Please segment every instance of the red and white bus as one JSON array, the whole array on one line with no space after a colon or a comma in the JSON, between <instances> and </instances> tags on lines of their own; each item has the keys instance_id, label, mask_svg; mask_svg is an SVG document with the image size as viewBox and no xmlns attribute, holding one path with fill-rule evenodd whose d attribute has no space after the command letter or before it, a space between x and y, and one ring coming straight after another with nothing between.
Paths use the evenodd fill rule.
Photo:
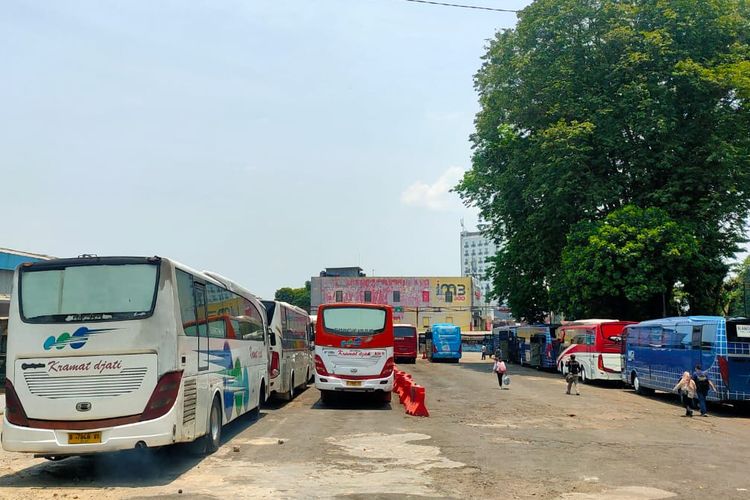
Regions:
<instances>
[{"instance_id":1,"label":"red and white bus","mask_svg":"<svg viewBox=\"0 0 750 500\"><path fill-rule=\"evenodd\" d=\"M320 390L322 403L329 403L334 392L341 391L380 393L384 403L390 403L394 377L394 335L391 306L371 304L338 303L319 305L317 317L315 343L315 387Z\"/></svg>"},{"instance_id":2,"label":"red and white bus","mask_svg":"<svg viewBox=\"0 0 750 500\"><path fill-rule=\"evenodd\" d=\"M396 324L394 327L394 355L396 361L404 360L404 362L414 364L416 362L418 347L418 339L416 327L409 324Z\"/></svg>"},{"instance_id":3,"label":"red and white bus","mask_svg":"<svg viewBox=\"0 0 750 500\"><path fill-rule=\"evenodd\" d=\"M561 352L557 358L557 370L565 375L565 363L570 359L570 355L574 354L581 367L580 379L584 383L590 380L620 380L622 367L621 352L621 344L623 328L634 322L603 319L593 319L589 320L580 320L558 328L557 335L563 346Z\"/></svg>"}]
</instances>

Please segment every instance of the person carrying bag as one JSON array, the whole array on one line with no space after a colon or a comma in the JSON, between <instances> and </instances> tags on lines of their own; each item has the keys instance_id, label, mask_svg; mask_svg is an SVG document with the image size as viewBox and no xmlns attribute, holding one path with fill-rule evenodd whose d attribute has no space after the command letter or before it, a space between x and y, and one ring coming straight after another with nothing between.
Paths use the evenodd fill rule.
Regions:
<instances>
[{"instance_id":1,"label":"person carrying bag","mask_svg":"<svg viewBox=\"0 0 750 500\"><path fill-rule=\"evenodd\" d=\"M495 372L497 376L499 385L502 390L503 384L503 379L506 373L507 369L506 365L502 359L497 358L493 365L493 372Z\"/></svg>"}]
</instances>

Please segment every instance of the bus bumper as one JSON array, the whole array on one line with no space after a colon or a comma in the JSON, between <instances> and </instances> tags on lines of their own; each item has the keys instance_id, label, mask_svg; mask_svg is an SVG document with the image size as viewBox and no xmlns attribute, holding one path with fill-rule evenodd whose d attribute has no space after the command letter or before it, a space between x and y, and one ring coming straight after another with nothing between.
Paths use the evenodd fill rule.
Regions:
<instances>
[{"instance_id":1,"label":"bus bumper","mask_svg":"<svg viewBox=\"0 0 750 500\"><path fill-rule=\"evenodd\" d=\"M167 414L157 419L112 427L94 428L83 430L45 429L25 427L12 424L4 416L1 440L3 449L7 451L21 452L48 455L77 455L133 449L140 443L144 443L148 447L157 447L175 443L174 428L177 404ZM72 433L89 433L91 432L101 432L101 442L88 444L68 444L68 436Z\"/></svg>"},{"instance_id":2,"label":"bus bumper","mask_svg":"<svg viewBox=\"0 0 750 500\"><path fill-rule=\"evenodd\" d=\"M372 392L377 391L392 392L394 377L393 374L386 378L378 378L362 380L348 380L336 378L335 376L321 376L316 373L315 378L315 387L320 390L339 391L364 392Z\"/></svg>"}]
</instances>

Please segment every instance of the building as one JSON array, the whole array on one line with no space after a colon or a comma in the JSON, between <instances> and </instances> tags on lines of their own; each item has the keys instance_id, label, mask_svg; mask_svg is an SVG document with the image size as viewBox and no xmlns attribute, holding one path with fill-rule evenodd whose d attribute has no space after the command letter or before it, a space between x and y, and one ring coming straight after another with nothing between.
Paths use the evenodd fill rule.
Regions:
<instances>
[{"instance_id":1,"label":"building","mask_svg":"<svg viewBox=\"0 0 750 500\"><path fill-rule=\"evenodd\" d=\"M486 278L486 274L489 270L490 266L487 259L496 255L498 248L492 239L486 236L482 231L483 225L479 224L479 231L466 231L463 227L460 236L461 262L461 276L470 276L478 280L483 299L482 303L477 305L490 309L498 306L497 300L488 300L493 287L490 279Z\"/></svg>"},{"instance_id":2,"label":"building","mask_svg":"<svg viewBox=\"0 0 750 500\"><path fill-rule=\"evenodd\" d=\"M442 322L452 323L467 331L478 329L482 323L480 311L475 307L475 303L480 300L481 294L471 277L368 277L355 268L339 276L331 276L330 267L318 277L311 277L311 310L315 311L320 304L343 302L353 302L383 304L388 304L394 307L394 322L413 324L422 332L432 324Z\"/></svg>"},{"instance_id":3,"label":"building","mask_svg":"<svg viewBox=\"0 0 750 500\"><path fill-rule=\"evenodd\" d=\"M35 254L8 249L0 248L0 379L4 380L5 374L6 340L9 310L10 298L13 285L13 278L16 267L25 262L35 262L49 259L53 257L39 254Z\"/></svg>"}]
</instances>

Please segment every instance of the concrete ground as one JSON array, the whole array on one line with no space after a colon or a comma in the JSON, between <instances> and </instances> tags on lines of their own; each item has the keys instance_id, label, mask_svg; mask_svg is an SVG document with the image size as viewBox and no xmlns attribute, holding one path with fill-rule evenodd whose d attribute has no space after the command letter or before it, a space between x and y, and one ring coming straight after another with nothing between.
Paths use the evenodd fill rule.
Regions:
<instances>
[{"instance_id":1,"label":"concrete ground","mask_svg":"<svg viewBox=\"0 0 750 500\"><path fill-rule=\"evenodd\" d=\"M662 394L646 398L616 386L581 386L581 396L567 396L561 376L509 365L512 382L507 390L500 390L489 360L481 361L478 353L467 353L460 364L431 364L420 359L416 365L400 365L426 388L430 418L409 417L396 401L384 408L367 398L343 397L333 408L321 405L318 390L310 388L288 404L279 404L263 410L257 419L246 417L225 427L223 447L207 459L190 455L184 447L172 447L144 457L126 453L89 458L71 458L55 463L0 451L0 498L217 498L444 498L500 498L642 500L669 498L750 498L750 477L745 469L750 452L750 418L729 408L711 407L712 417L685 419L673 396Z\"/></svg>"}]
</instances>

